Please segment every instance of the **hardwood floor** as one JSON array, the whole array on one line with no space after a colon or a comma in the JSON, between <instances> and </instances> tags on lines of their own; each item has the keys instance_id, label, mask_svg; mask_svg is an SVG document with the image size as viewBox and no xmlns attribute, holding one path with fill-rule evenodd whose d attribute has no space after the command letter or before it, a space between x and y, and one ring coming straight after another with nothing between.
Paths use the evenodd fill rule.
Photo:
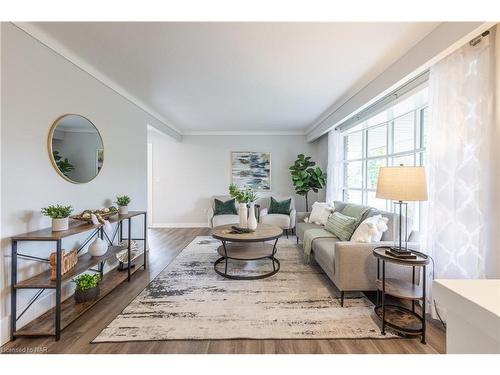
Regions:
<instances>
[{"instance_id":1,"label":"hardwood floor","mask_svg":"<svg viewBox=\"0 0 500 375\"><path fill-rule=\"evenodd\" d=\"M61 340L57 342L52 338L20 338L3 346L1 352L14 352L34 348L50 353L228 353L256 354L261 353L278 354L309 353L313 354L328 353L367 353L376 354L383 353L400 354L411 353L420 354L445 353L445 332L436 324L430 321L427 332L427 345L422 345L418 339L394 339L304 340L204 340L107 343L91 344L90 342L147 286L149 282L161 272L195 236L208 234L209 230L205 228L191 228L187 229L149 229L150 244L149 265L148 271L138 270L130 283L124 282L89 311L74 322L62 332Z\"/></svg>"}]
</instances>

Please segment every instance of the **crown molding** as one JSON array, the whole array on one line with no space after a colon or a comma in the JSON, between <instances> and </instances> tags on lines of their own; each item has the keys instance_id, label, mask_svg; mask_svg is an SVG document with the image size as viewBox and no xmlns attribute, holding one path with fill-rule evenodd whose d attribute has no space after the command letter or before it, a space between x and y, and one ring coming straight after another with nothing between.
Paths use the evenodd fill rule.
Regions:
<instances>
[{"instance_id":1,"label":"crown molding","mask_svg":"<svg viewBox=\"0 0 500 375\"><path fill-rule=\"evenodd\" d=\"M112 90L125 99L136 106L159 122L167 128L164 132L178 140L182 140L182 131L173 125L160 114L114 81L71 51L51 36L42 30L32 22L10 22L16 27L24 32L36 40L43 45L59 55Z\"/></svg>"},{"instance_id":2,"label":"crown molding","mask_svg":"<svg viewBox=\"0 0 500 375\"><path fill-rule=\"evenodd\" d=\"M244 130L240 131L224 131L212 130L210 131L184 131L183 134L185 136L304 136L306 135L305 131L248 131Z\"/></svg>"}]
</instances>

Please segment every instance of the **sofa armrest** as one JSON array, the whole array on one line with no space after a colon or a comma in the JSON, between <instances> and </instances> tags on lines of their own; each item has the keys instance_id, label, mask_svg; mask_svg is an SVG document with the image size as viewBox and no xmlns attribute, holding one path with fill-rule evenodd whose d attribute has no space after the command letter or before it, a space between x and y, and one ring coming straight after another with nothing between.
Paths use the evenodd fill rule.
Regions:
<instances>
[{"instance_id":1,"label":"sofa armrest","mask_svg":"<svg viewBox=\"0 0 500 375\"><path fill-rule=\"evenodd\" d=\"M211 229L213 226L212 220L214 215L214 211L212 207L209 207L207 210L207 214L208 224Z\"/></svg>"},{"instance_id":2,"label":"sofa armrest","mask_svg":"<svg viewBox=\"0 0 500 375\"><path fill-rule=\"evenodd\" d=\"M268 215L268 209L266 208L264 208L259 211L259 222L262 223L262 219L266 216Z\"/></svg>"},{"instance_id":3,"label":"sofa armrest","mask_svg":"<svg viewBox=\"0 0 500 375\"><path fill-rule=\"evenodd\" d=\"M309 217L310 216L310 212L296 212L296 222L304 222L304 219Z\"/></svg>"},{"instance_id":4,"label":"sofa armrest","mask_svg":"<svg viewBox=\"0 0 500 375\"><path fill-rule=\"evenodd\" d=\"M290 228L288 229L292 229L295 228L296 220L296 210L294 209L292 209L289 214L290 218Z\"/></svg>"}]
</instances>

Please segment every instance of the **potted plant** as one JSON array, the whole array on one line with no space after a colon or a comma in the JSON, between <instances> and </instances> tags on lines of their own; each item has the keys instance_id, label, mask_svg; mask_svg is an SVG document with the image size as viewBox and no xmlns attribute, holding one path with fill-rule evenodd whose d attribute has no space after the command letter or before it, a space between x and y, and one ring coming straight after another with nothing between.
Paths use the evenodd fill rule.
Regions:
<instances>
[{"instance_id":1,"label":"potted plant","mask_svg":"<svg viewBox=\"0 0 500 375\"><path fill-rule=\"evenodd\" d=\"M308 211L308 194L311 190L317 193L321 189L326 185L326 175L319 166L313 167L317 164L309 159L312 157L306 157L302 154L298 154L296 162L288 169L291 171L292 181L297 194L305 196L305 201L306 211Z\"/></svg>"},{"instance_id":2,"label":"potted plant","mask_svg":"<svg viewBox=\"0 0 500 375\"><path fill-rule=\"evenodd\" d=\"M57 204L58 205L50 205L46 207L41 209L41 213L46 216L50 217L52 220L52 231L61 231L69 229L69 217L73 209L71 205L65 206L61 205Z\"/></svg>"},{"instance_id":3,"label":"potted plant","mask_svg":"<svg viewBox=\"0 0 500 375\"><path fill-rule=\"evenodd\" d=\"M242 228L247 228L251 230L255 230L257 226L257 222L255 214L255 208L254 203L257 198L256 192L250 187L243 189L239 189L235 184L231 184L229 187L230 196L234 198L239 204L239 218L240 224L238 225ZM247 209L247 205L249 205L249 213Z\"/></svg>"},{"instance_id":4,"label":"potted plant","mask_svg":"<svg viewBox=\"0 0 500 375\"><path fill-rule=\"evenodd\" d=\"M99 273L93 274L83 274L76 278L72 280L76 285L75 293L74 296L76 303L82 303L96 300L99 296L100 291L99 286L99 282L101 281L101 277Z\"/></svg>"},{"instance_id":5,"label":"potted plant","mask_svg":"<svg viewBox=\"0 0 500 375\"><path fill-rule=\"evenodd\" d=\"M131 199L129 196L124 195L122 196L117 196L117 198L116 202L119 207L119 213L120 215L124 215L128 214L128 204L130 203Z\"/></svg>"}]
</instances>

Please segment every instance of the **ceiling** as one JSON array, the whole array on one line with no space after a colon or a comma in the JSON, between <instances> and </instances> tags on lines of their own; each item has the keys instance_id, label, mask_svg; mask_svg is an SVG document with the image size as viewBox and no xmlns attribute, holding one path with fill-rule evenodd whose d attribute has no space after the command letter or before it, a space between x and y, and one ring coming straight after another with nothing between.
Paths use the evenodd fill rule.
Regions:
<instances>
[{"instance_id":1,"label":"ceiling","mask_svg":"<svg viewBox=\"0 0 500 375\"><path fill-rule=\"evenodd\" d=\"M304 132L312 126L335 104L351 96L403 55L436 27L439 23L212 23L72 22L55 23L35 23L35 25L59 44L157 113L183 133L215 131L255 131Z\"/></svg>"}]
</instances>

